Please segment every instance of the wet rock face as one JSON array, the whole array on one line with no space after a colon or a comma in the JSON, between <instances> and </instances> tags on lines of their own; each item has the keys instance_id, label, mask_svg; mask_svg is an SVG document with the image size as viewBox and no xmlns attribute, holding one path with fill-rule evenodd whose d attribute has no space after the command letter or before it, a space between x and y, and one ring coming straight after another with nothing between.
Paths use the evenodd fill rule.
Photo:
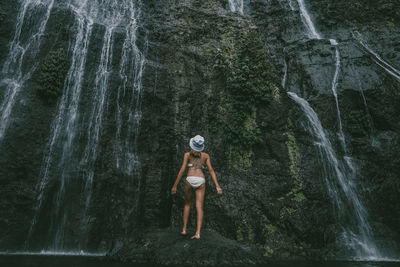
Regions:
<instances>
[{"instance_id":1,"label":"wet rock face","mask_svg":"<svg viewBox=\"0 0 400 267\"><path fill-rule=\"evenodd\" d=\"M131 245L122 247L111 252L109 256L115 259L138 263L147 263L171 265L184 265L207 266L227 265L234 266L253 265L263 263L263 257L258 253L256 248L247 246L226 238L214 231L210 230L205 230L199 240L191 240L189 236L179 236L179 229L153 229L139 234L135 241L124 240Z\"/></svg>"},{"instance_id":2,"label":"wet rock face","mask_svg":"<svg viewBox=\"0 0 400 267\"><path fill-rule=\"evenodd\" d=\"M168 259L168 254L183 248L184 253L198 251L200 259L206 252L166 230L147 232L147 228L181 227L184 200L182 180L174 197L169 193L180 167L191 137L199 133L206 138L206 147L224 194L218 197L212 179L207 178L204 223L206 241L217 246L216 252L228 250L226 259L233 255L256 262L260 253L265 258L324 258L336 256L341 228L322 177L323 170L310 134L305 129L307 121L299 106L287 97L286 92L291 91L306 99L317 113L338 155L344 154L337 136L339 129L336 105L332 90L333 76L338 69L337 90L342 123L348 150L360 169L356 184L369 212L369 218L377 239L383 244L400 241L398 228L400 215L398 177L400 173L398 158L400 134L399 81L385 69L376 55L395 68L400 69L399 33L397 25L398 11L390 7L397 1L389 0L366 3L339 1L305 1L321 39L310 38L296 1L261 0L245 1L245 15L229 12L227 1L174 0L160 1L143 1L137 43L139 50L147 52L142 82L140 133L136 142L140 165L135 165L140 171L132 176L115 167L116 125L118 74L115 70L111 75L108 107L105 113L95 170L92 201L88 210L90 230L84 238L75 227L80 215L78 211L72 211L74 219L66 231L71 245L86 237L89 251L115 249L116 257L131 260L137 256L147 262L154 251L161 262L179 263ZM40 68L27 83L6 138L0 146L0 180L1 184L0 249L22 249L34 213L35 189L50 132L51 122L56 112L56 101L47 101L36 91L41 77ZM39 54L43 61L50 52L61 48L71 56L68 48L76 30L73 13L59 3L54 7ZM85 87L95 79L105 29L95 22L85 78ZM12 1L6 5L3 0L0 6L0 48L6 48L13 35L13 18L19 6ZM115 35L113 68L118 68L125 30L118 28ZM47 195L49 210L58 182L48 184ZM86 87L82 101L83 108L91 103L92 89ZM45 222L33 239L39 242L47 227ZM189 223L190 231L195 228L195 210L193 206ZM71 192L71 204L79 196L80 192ZM82 136L76 150L83 149L85 136ZM0 49L0 63L7 57L4 49ZM124 243L120 251L116 252L118 241ZM249 252L244 244L258 247ZM364 20L372 13L374 20ZM328 39L336 39L337 46ZM40 217L45 221L45 211ZM190 257L184 257L189 265Z\"/></svg>"},{"instance_id":3,"label":"wet rock face","mask_svg":"<svg viewBox=\"0 0 400 267\"><path fill-rule=\"evenodd\" d=\"M299 8L296 1L288 1L288 5L277 1L251 1L249 12L260 29L261 35L266 42L272 57L285 77L285 86L286 90L295 92L308 100L319 116L325 129L329 131L332 141L339 145L335 136L339 130L335 104L332 94L332 83L337 63L336 47L331 45L329 39L337 39L340 63L337 89L343 129L351 155L356 160L359 167L359 179L357 183L361 189L360 193L365 199L371 221L378 240L384 239L382 225L378 223L383 221L393 231L398 233L393 221L398 221L398 209L383 200L398 194L399 190L397 183L391 176L398 176L399 170L395 159L386 157L393 153L398 153L397 146L383 148L390 138L392 144L397 144L398 137L397 108L393 101L398 98L399 81L395 70L390 74L387 66L378 59L377 55L387 63L398 70L400 65L398 49L399 30L395 30L398 16L394 10L383 14L382 10L394 5L395 1L358 2L330 1L305 1L312 19L323 40L307 40L309 34L301 19ZM304 153L301 158L306 162L309 160ZM280 14L279 21L274 14ZM388 183L392 185L391 189L387 188ZM388 196L382 190L387 190ZM266 12L271 15L265 17Z\"/></svg>"}]
</instances>

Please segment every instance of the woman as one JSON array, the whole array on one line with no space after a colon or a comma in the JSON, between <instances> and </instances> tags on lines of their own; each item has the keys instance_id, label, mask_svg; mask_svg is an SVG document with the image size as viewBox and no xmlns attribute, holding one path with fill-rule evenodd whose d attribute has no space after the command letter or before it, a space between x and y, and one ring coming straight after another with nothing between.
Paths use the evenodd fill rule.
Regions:
<instances>
[{"instance_id":1,"label":"woman","mask_svg":"<svg viewBox=\"0 0 400 267\"><path fill-rule=\"evenodd\" d=\"M187 235L187 226L192 200L192 195L195 191L197 218L197 227L195 235L190 238L193 239L200 239L200 232L203 220L203 206L205 191L205 176L202 170L207 166L209 172L216 186L217 191L220 196L222 194L222 190L218 183L216 176L211 164L210 157L207 153L201 152L204 148L204 138L197 134L195 137L191 138L189 144L191 148L191 151L184 154L184 160L175 182L171 190L172 195L176 194L177 186L181 179L187 167L188 167L188 171L184 189L185 195L185 203L183 215L183 227L181 235Z\"/></svg>"}]
</instances>

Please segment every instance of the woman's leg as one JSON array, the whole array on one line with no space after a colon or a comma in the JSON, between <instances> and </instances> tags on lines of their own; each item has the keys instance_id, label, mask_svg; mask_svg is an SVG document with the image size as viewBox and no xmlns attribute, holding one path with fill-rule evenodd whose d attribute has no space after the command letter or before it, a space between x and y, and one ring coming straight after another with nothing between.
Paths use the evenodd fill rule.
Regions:
<instances>
[{"instance_id":1,"label":"woman's leg","mask_svg":"<svg viewBox=\"0 0 400 267\"><path fill-rule=\"evenodd\" d=\"M203 184L195 191L196 201L197 220L197 224L196 233L192 238L193 239L194 238L199 239L200 237L200 233L203 221L204 212L203 211L203 207L205 191L205 184Z\"/></svg>"},{"instance_id":2,"label":"woman's leg","mask_svg":"<svg viewBox=\"0 0 400 267\"><path fill-rule=\"evenodd\" d=\"M186 181L185 182L185 186L184 190L185 196L185 202L183 214L183 228L181 234L186 234L187 232L187 225L190 212L190 210L192 202L192 194L193 190L190 184Z\"/></svg>"}]
</instances>

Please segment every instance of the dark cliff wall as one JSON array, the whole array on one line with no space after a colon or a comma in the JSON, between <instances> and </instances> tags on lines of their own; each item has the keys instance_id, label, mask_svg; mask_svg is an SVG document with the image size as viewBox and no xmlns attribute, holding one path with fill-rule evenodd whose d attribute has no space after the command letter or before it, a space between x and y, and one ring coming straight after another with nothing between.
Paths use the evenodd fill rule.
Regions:
<instances>
[{"instance_id":1,"label":"dark cliff wall","mask_svg":"<svg viewBox=\"0 0 400 267\"><path fill-rule=\"evenodd\" d=\"M310 134L304 129L305 117L299 107L287 97L286 91L294 91L310 102L339 153L343 153L337 136L338 126L335 101L332 95L331 86L335 70L335 49L328 40L309 40L298 9L292 9L287 2L255 0L246 2L246 15L228 12L227 1L143 1L137 45L145 54L146 59L142 83L140 134L137 141L141 172L133 178L115 167L115 104L109 104L101 133L101 152L96 160L92 202L89 211L88 250L108 250L115 241L149 227L180 226L183 203L183 182L174 198L169 193L191 136L199 133L206 138L206 146L224 193L218 197L211 179L207 179L204 227L216 230L225 237L258 246L266 257L325 256L327 247L334 251L340 227L322 178L322 170ZM340 44L341 64L338 92L346 143L359 168L359 178L356 183L369 211L371 223L379 240L384 243L400 240L397 226L400 218L398 168L399 138L399 82L374 62L374 57L360 45L359 37L398 69L400 65L397 23L398 14L394 10L386 16L381 15L396 1L384 1L350 5L344 1L334 2L320 1L309 3L310 11L324 37L337 39ZM70 64L68 60L48 57L70 57L69 47L75 28L73 14L61 4L53 8L39 54L40 66L25 86L13 114L12 123L0 145L1 217L0 248L7 250L22 249L34 214L35 190L56 107L58 91L48 93L43 73L50 68L42 65L63 62ZM12 39L14 20L18 4L1 1L0 6L0 63L5 61L8 42ZM89 84L99 60L103 30L98 24L92 37L85 78ZM118 79L111 79L109 103L116 103ZM51 200L59 182L55 179L47 188L48 209L52 209ZM82 238L72 222L68 228L70 243ZM43 222L34 238L39 243L48 226L43 212ZM114 47L117 56L121 53L123 32L119 29ZM364 21L365 16L352 16L355 11L374 15L374 20ZM287 64L287 84L280 84ZM189 226L195 228L194 208ZM89 92L81 105L91 101ZM71 193L71 201L75 200L79 192ZM113 66L119 65L116 55Z\"/></svg>"}]
</instances>

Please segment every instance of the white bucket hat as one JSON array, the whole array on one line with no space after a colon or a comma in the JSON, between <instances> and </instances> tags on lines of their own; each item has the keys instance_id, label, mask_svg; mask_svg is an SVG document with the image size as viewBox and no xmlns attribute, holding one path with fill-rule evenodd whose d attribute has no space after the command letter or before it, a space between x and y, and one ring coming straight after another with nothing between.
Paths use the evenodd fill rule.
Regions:
<instances>
[{"instance_id":1,"label":"white bucket hat","mask_svg":"<svg viewBox=\"0 0 400 267\"><path fill-rule=\"evenodd\" d=\"M196 137L191 138L189 144L192 149L199 152L204 150L204 138L202 136L198 135L194 136Z\"/></svg>"}]
</instances>

